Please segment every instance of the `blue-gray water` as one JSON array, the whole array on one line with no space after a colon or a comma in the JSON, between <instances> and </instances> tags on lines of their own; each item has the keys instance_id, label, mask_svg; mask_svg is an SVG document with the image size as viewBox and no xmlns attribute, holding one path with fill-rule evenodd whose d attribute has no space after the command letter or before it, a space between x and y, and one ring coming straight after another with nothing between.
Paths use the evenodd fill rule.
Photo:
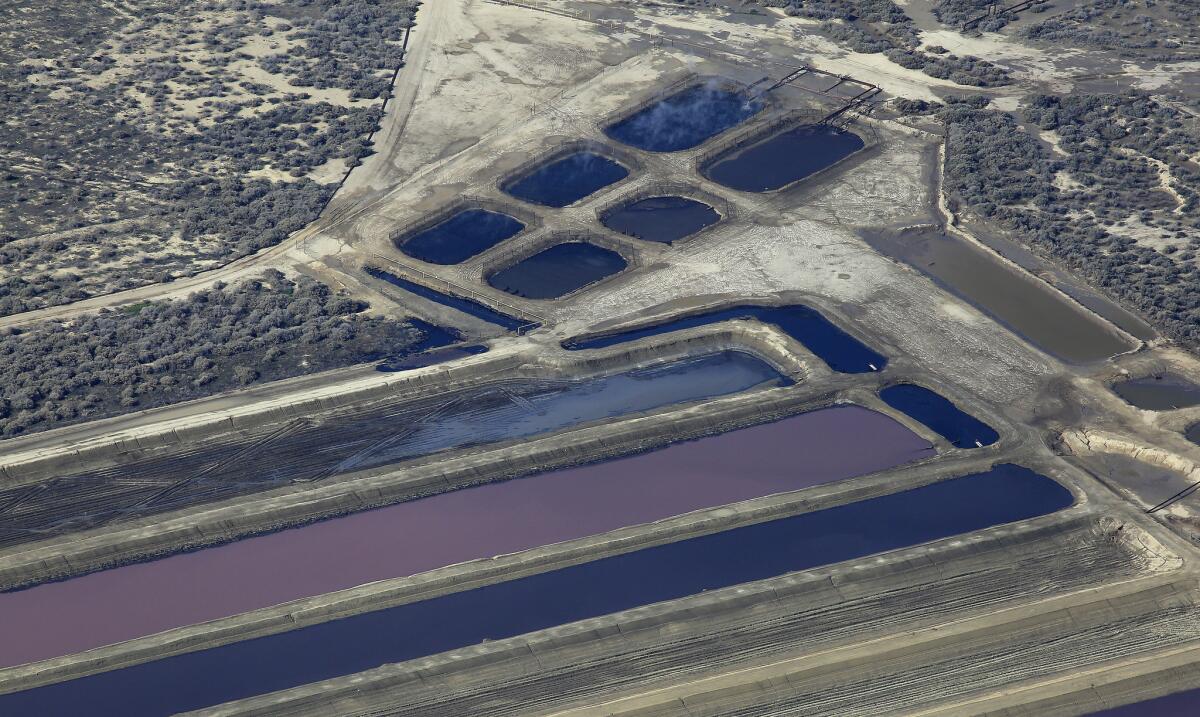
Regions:
<instances>
[{"instance_id":1,"label":"blue-gray water","mask_svg":"<svg viewBox=\"0 0 1200 717\"><path fill-rule=\"evenodd\" d=\"M486 278L489 284L510 294L533 299L551 299L559 297L625 269L628 264L619 253L590 243L575 241L554 245L515 264L494 273Z\"/></svg>"},{"instance_id":2,"label":"blue-gray water","mask_svg":"<svg viewBox=\"0 0 1200 717\"><path fill-rule=\"evenodd\" d=\"M941 435L958 448L971 448L990 445L998 440L999 434L991 427L960 409L947 399L929 389L911 384L897 384L881 390L880 396L887 404L903 412Z\"/></svg>"},{"instance_id":3,"label":"blue-gray water","mask_svg":"<svg viewBox=\"0 0 1200 717\"><path fill-rule=\"evenodd\" d=\"M667 152L689 149L738 124L757 113L763 106L762 101L747 98L744 94L721 89L710 83L692 86L663 99L606 128L605 133L619 141L648 151Z\"/></svg>"},{"instance_id":4,"label":"blue-gray water","mask_svg":"<svg viewBox=\"0 0 1200 717\"><path fill-rule=\"evenodd\" d=\"M702 169L705 176L722 185L742 191L761 192L777 190L817 172L856 152L864 146L863 140L853 133L825 125L802 125L773 135L757 143L730 151L718 157Z\"/></svg>"},{"instance_id":5,"label":"blue-gray water","mask_svg":"<svg viewBox=\"0 0 1200 717\"><path fill-rule=\"evenodd\" d=\"M400 241L398 246L405 254L430 263L445 265L460 263L515 235L526 227L523 223L506 214L475 208L458 212L449 218Z\"/></svg>"},{"instance_id":6,"label":"blue-gray water","mask_svg":"<svg viewBox=\"0 0 1200 717\"><path fill-rule=\"evenodd\" d=\"M76 715L136 717L192 710L476 644L509 637L632 608L921 543L1054 512L1072 504L1071 493L1056 482L1020 466L1004 464L982 473L845 505L601 559L558 570L211 649L181 655L0 697L0 713L16 715Z\"/></svg>"},{"instance_id":7,"label":"blue-gray water","mask_svg":"<svg viewBox=\"0 0 1200 717\"><path fill-rule=\"evenodd\" d=\"M628 176L629 171L619 163L595 152L580 151L537 168L504 186L503 190L510 195L529 202L558 208L569 205L595 192Z\"/></svg>"},{"instance_id":8,"label":"blue-gray water","mask_svg":"<svg viewBox=\"0 0 1200 717\"><path fill-rule=\"evenodd\" d=\"M616 231L640 239L668 244L687 237L719 221L721 217L711 206L695 200L677 196L656 196L642 199L620 207L604 215L601 220L604 225Z\"/></svg>"}]
</instances>

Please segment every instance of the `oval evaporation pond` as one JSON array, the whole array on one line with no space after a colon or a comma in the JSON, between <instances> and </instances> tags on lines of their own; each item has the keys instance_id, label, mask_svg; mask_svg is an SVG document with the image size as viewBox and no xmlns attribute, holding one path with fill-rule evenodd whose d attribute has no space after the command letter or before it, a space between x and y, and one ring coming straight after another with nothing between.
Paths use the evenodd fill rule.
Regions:
<instances>
[{"instance_id":1,"label":"oval evaporation pond","mask_svg":"<svg viewBox=\"0 0 1200 717\"><path fill-rule=\"evenodd\" d=\"M880 390L880 397L890 406L902 412L933 430L960 448L972 448L990 445L998 441L999 435L993 428L961 410L946 398L926 388L911 384L898 384Z\"/></svg>"},{"instance_id":2,"label":"oval evaporation pond","mask_svg":"<svg viewBox=\"0 0 1200 717\"><path fill-rule=\"evenodd\" d=\"M448 218L401 241L398 246L405 254L426 262L443 265L458 264L478 254L515 235L525 228L524 224L511 216L498 212L475 208L461 211Z\"/></svg>"},{"instance_id":3,"label":"oval evaporation pond","mask_svg":"<svg viewBox=\"0 0 1200 717\"><path fill-rule=\"evenodd\" d=\"M560 297L625 269L628 264L619 253L585 242L567 242L550 247L515 264L490 275L487 280L491 286L517 296L534 299L551 299Z\"/></svg>"},{"instance_id":4,"label":"oval evaporation pond","mask_svg":"<svg viewBox=\"0 0 1200 717\"><path fill-rule=\"evenodd\" d=\"M718 88L710 84L691 87L656 102L605 129L607 135L626 144L645 150L657 152L671 152L692 148L744 121L763 108L762 102L748 97L742 93Z\"/></svg>"},{"instance_id":5,"label":"oval evaporation pond","mask_svg":"<svg viewBox=\"0 0 1200 717\"><path fill-rule=\"evenodd\" d=\"M775 325L810 350L834 370L841 373L863 373L882 370L887 365L887 358L857 340L810 307L798 304L779 307L743 305L706 312L669 321L603 335L572 339L562 342L563 349L572 350L602 348L643 338L734 319L754 319Z\"/></svg>"},{"instance_id":6,"label":"oval evaporation pond","mask_svg":"<svg viewBox=\"0 0 1200 717\"><path fill-rule=\"evenodd\" d=\"M507 184L503 189L506 193L528 202L557 208L564 207L628 176L629 170L619 163L595 152L579 151L544 165Z\"/></svg>"},{"instance_id":7,"label":"oval evaporation pond","mask_svg":"<svg viewBox=\"0 0 1200 717\"><path fill-rule=\"evenodd\" d=\"M1200 387L1183 377L1168 372L1157 375L1131 379L1114 384L1111 389L1125 401L1138 408L1156 411L1184 408L1200 404Z\"/></svg>"},{"instance_id":8,"label":"oval evaporation pond","mask_svg":"<svg viewBox=\"0 0 1200 717\"><path fill-rule=\"evenodd\" d=\"M746 147L732 150L718 157L702 169L702 173L711 180L733 189L751 192L762 192L778 190L834 164L866 146L857 134L826 125L802 125L779 133Z\"/></svg>"},{"instance_id":9,"label":"oval evaporation pond","mask_svg":"<svg viewBox=\"0 0 1200 717\"><path fill-rule=\"evenodd\" d=\"M0 713L12 714L162 715L197 709L443 652L673 599L910 546L1051 513L1071 505L1073 495L1057 482L1020 466L1003 464L983 473L948 480L902 492L645 549L457 593L92 675L74 680L0 696Z\"/></svg>"},{"instance_id":10,"label":"oval evaporation pond","mask_svg":"<svg viewBox=\"0 0 1200 717\"><path fill-rule=\"evenodd\" d=\"M634 201L605 214L600 221L606 226L621 233L640 239L669 244L694 234L720 220L720 214L710 206L702 202L678 196L657 196Z\"/></svg>"}]
</instances>

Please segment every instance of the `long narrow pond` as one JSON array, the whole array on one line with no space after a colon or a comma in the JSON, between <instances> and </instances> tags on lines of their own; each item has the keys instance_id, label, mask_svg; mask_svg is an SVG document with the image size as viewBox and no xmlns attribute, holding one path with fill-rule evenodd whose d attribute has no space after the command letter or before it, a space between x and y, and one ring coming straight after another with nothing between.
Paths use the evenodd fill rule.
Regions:
<instances>
[{"instance_id":1,"label":"long narrow pond","mask_svg":"<svg viewBox=\"0 0 1200 717\"><path fill-rule=\"evenodd\" d=\"M511 379L418 400L399 399L328 417L318 424L302 422L245 431L232 437L130 459L122 464L57 478L40 484L35 494L25 487L0 490L0 506L16 505L0 519L0 547L45 539L59 532L79 530L304 481L319 481L345 472L391 464L454 449L534 436L586 423L744 391L756 387L791 383L768 364L744 352L724 352L581 380Z\"/></svg>"},{"instance_id":2,"label":"long narrow pond","mask_svg":"<svg viewBox=\"0 0 1200 717\"><path fill-rule=\"evenodd\" d=\"M814 309L801 305L774 307L739 305L723 309L719 309L677 319L612 333L574 338L561 343L566 350L579 350L607 347L643 338L734 319L754 319L775 325L809 349L834 370L843 373L863 373L882 370L887 362L886 357L868 347L835 325Z\"/></svg>"},{"instance_id":3,"label":"long narrow pond","mask_svg":"<svg viewBox=\"0 0 1200 717\"><path fill-rule=\"evenodd\" d=\"M1045 351L1071 363L1089 363L1131 350L1136 345L1099 317L1077 305L1046 284L1002 262L984 250L959 239L931 230L901 234L864 233L864 237L874 249L907 263L931 277L934 281L991 316Z\"/></svg>"},{"instance_id":4,"label":"long narrow pond","mask_svg":"<svg viewBox=\"0 0 1200 717\"><path fill-rule=\"evenodd\" d=\"M455 491L205 550L0 595L0 613L10 627L0 645L0 667L60 655L374 581L408 575L459 562L523 550L733 502L835 481L934 455L929 444L887 416L856 406L840 406L670 447L638 456Z\"/></svg>"},{"instance_id":5,"label":"long narrow pond","mask_svg":"<svg viewBox=\"0 0 1200 717\"><path fill-rule=\"evenodd\" d=\"M478 301L437 291L375 267L366 267L365 272L373 277L387 282L401 289L444 306L452 308L484 321L495 324L509 331L514 331L521 328L529 329L536 328L538 324L499 311Z\"/></svg>"},{"instance_id":6,"label":"long narrow pond","mask_svg":"<svg viewBox=\"0 0 1200 717\"><path fill-rule=\"evenodd\" d=\"M1192 689L1149 700L1091 713L1087 717L1194 717L1200 714L1200 689Z\"/></svg>"},{"instance_id":7,"label":"long narrow pond","mask_svg":"<svg viewBox=\"0 0 1200 717\"><path fill-rule=\"evenodd\" d=\"M190 653L0 697L0 710L5 714L163 715L200 708L446 651L668 600L905 547L1057 511L1072 504L1072 494L1057 482L1016 465L999 465L989 471L855 503L645 549L501 583L211 649ZM748 459L761 453L743 452Z\"/></svg>"},{"instance_id":8,"label":"long narrow pond","mask_svg":"<svg viewBox=\"0 0 1200 717\"><path fill-rule=\"evenodd\" d=\"M958 448L971 448L991 445L999 439L998 433L991 427L960 409L943 396L921 386L910 384L897 384L883 389L880 393L881 399L894 408L903 412L941 435Z\"/></svg>"}]
</instances>

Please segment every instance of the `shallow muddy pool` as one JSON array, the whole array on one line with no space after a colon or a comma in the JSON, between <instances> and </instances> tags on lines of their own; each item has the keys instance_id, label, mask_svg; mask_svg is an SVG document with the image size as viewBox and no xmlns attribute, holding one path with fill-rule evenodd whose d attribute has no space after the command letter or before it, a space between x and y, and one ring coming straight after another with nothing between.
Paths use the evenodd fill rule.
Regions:
<instances>
[{"instance_id":1,"label":"shallow muddy pool","mask_svg":"<svg viewBox=\"0 0 1200 717\"><path fill-rule=\"evenodd\" d=\"M491 286L517 296L534 299L551 299L560 297L619 272L627 268L627 262L619 253L587 242L576 241L557 244L496 272L487 277L487 281Z\"/></svg>"},{"instance_id":2,"label":"shallow muddy pool","mask_svg":"<svg viewBox=\"0 0 1200 717\"><path fill-rule=\"evenodd\" d=\"M1095 362L1134 349L1136 343L1118 332L1104 320L1075 303L1044 283L994 257L986 250L940 232L924 231L893 235L864 232L864 237L875 250L905 262L929 276L937 283L992 317L1045 351L1067 362L1078 364Z\"/></svg>"},{"instance_id":3,"label":"shallow muddy pool","mask_svg":"<svg viewBox=\"0 0 1200 717\"><path fill-rule=\"evenodd\" d=\"M744 147L732 150L717 157L702 168L703 175L720 184L740 191L761 192L778 190L824 169L852 154L865 146L863 141L857 134L822 124L817 125L805 124L783 131Z\"/></svg>"},{"instance_id":4,"label":"shallow muddy pool","mask_svg":"<svg viewBox=\"0 0 1200 717\"><path fill-rule=\"evenodd\" d=\"M1111 386L1112 390L1125 401L1138 408L1157 411L1178 409L1200 404L1200 386L1178 375L1167 372L1161 374L1122 381Z\"/></svg>"},{"instance_id":5,"label":"shallow muddy pool","mask_svg":"<svg viewBox=\"0 0 1200 717\"><path fill-rule=\"evenodd\" d=\"M961 410L950 401L937 393L918 385L908 384L897 384L883 389L879 395L889 406L901 411L941 435L958 448L972 448L990 445L996 442L1000 436L995 430L983 422Z\"/></svg>"},{"instance_id":6,"label":"shallow muddy pool","mask_svg":"<svg viewBox=\"0 0 1200 717\"><path fill-rule=\"evenodd\" d=\"M1200 422L1196 422L1188 427L1185 432L1185 437L1190 441L1199 445L1200 445Z\"/></svg>"},{"instance_id":7,"label":"shallow muddy pool","mask_svg":"<svg viewBox=\"0 0 1200 717\"><path fill-rule=\"evenodd\" d=\"M503 189L506 193L528 202L559 208L569 205L595 192L628 176L629 170L618 162L595 152L579 151L544 165L505 185Z\"/></svg>"},{"instance_id":8,"label":"shallow muddy pool","mask_svg":"<svg viewBox=\"0 0 1200 717\"><path fill-rule=\"evenodd\" d=\"M664 322L607 334L579 337L562 342L562 346L569 350L602 348L643 338L734 319L754 319L775 325L800 342L834 370L843 373L862 373L882 370L887 364L887 358L871 349L835 325L814 309L801 305L774 307L740 305L723 309L718 309Z\"/></svg>"},{"instance_id":9,"label":"shallow muddy pool","mask_svg":"<svg viewBox=\"0 0 1200 717\"><path fill-rule=\"evenodd\" d=\"M458 264L517 234L526 227L523 223L507 214L476 208L459 211L451 217L398 242L398 246L405 254L426 262L443 265Z\"/></svg>"},{"instance_id":10,"label":"shallow muddy pool","mask_svg":"<svg viewBox=\"0 0 1200 717\"><path fill-rule=\"evenodd\" d=\"M703 84L688 88L656 102L605 129L607 135L626 144L649 151L668 152L692 148L744 121L762 109L761 101L748 98L742 93L721 88L712 84Z\"/></svg>"},{"instance_id":11,"label":"shallow muddy pool","mask_svg":"<svg viewBox=\"0 0 1200 717\"><path fill-rule=\"evenodd\" d=\"M0 697L0 710L7 714L84 714L159 715L194 709L464 647L659 602L914 545L1058 511L1072 504L1071 493L1054 481L1022 467L1005 464L982 473L844 505L600 559L570 567L264 637L182 655ZM765 456L768 451L741 451L738 462Z\"/></svg>"},{"instance_id":12,"label":"shallow muddy pool","mask_svg":"<svg viewBox=\"0 0 1200 717\"><path fill-rule=\"evenodd\" d=\"M710 206L700 201L677 196L657 196L634 201L605 214L601 220L604 225L614 230L639 239L669 244L692 235L722 219L720 214Z\"/></svg>"}]
</instances>

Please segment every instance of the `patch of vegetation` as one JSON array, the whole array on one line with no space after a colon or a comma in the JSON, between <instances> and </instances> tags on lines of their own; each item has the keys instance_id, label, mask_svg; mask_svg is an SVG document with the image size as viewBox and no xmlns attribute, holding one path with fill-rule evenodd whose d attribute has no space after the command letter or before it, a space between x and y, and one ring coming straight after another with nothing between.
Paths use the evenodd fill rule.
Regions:
<instances>
[{"instance_id":1,"label":"patch of vegetation","mask_svg":"<svg viewBox=\"0 0 1200 717\"><path fill-rule=\"evenodd\" d=\"M215 394L242 385L285 378L406 353L419 347L425 332L410 323L361 315L366 305L331 291L327 286L304 276L294 281L270 269L261 278L230 287L220 284L182 300L145 302L85 316L69 323L48 322L0 336L0 381L4 387L0 408L0 433L12 436Z\"/></svg>"},{"instance_id":2,"label":"patch of vegetation","mask_svg":"<svg viewBox=\"0 0 1200 717\"><path fill-rule=\"evenodd\" d=\"M1200 235L1200 120L1147 96L1131 93L1034 97L1023 113L1024 127L1015 116L966 103L951 103L938 114L947 129L946 191L958 210L995 221L1034 249L1069 266L1094 284L1140 311L1167 334L1194 348L1200 345L1200 268L1196 260Z\"/></svg>"},{"instance_id":3,"label":"patch of vegetation","mask_svg":"<svg viewBox=\"0 0 1200 717\"><path fill-rule=\"evenodd\" d=\"M416 0L135 0L121 4L120 13L104 3L72 4L70 13L50 3L15 0L0 7L0 18L8 28L0 52L0 195L0 313L19 312L196 273L273 244L315 219L346 171L372 152L366 138L377 128L391 78L402 62L401 42L413 16Z\"/></svg>"},{"instance_id":4,"label":"patch of vegetation","mask_svg":"<svg viewBox=\"0 0 1200 717\"><path fill-rule=\"evenodd\" d=\"M937 51L921 51L920 31L899 6L890 0L761 0L768 6L782 7L790 15L821 21L822 32L853 51L870 54L883 53L892 61L906 68L918 70L930 76L967 86L988 87L1010 84L1011 78L1006 70L982 59L969 56L957 56L939 47Z\"/></svg>"},{"instance_id":5,"label":"patch of vegetation","mask_svg":"<svg viewBox=\"0 0 1200 717\"><path fill-rule=\"evenodd\" d=\"M1060 45L1106 49L1124 56L1157 61L1180 61L1200 58L1200 5L1190 0L1095 0L1023 29L1021 35L1026 38Z\"/></svg>"}]
</instances>

